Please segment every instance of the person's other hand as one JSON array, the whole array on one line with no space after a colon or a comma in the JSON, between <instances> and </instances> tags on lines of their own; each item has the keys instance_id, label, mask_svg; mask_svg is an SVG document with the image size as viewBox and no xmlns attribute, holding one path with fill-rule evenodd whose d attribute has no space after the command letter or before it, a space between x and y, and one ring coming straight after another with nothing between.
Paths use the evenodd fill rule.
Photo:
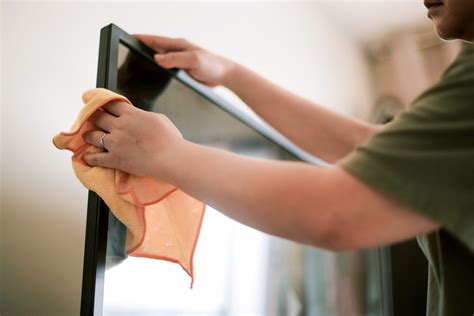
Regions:
<instances>
[{"instance_id":1,"label":"person's other hand","mask_svg":"<svg viewBox=\"0 0 474 316\"><path fill-rule=\"evenodd\" d=\"M126 103L114 101L104 106L105 111L97 111L87 120L97 127L102 131L92 131L84 134L84 141L96 147L101 148L100 140L104 132L108 133L103 140L105 149L98 153L88 154L83 156L84 161L90 166L99 166L119 170L139 176L162 178L164 172L173 156L174 151L183 140L181 133L165 115L141 110Z\"/></svg>"},{"instance_id":2,"label":"person's other hand","mask_svg":"<svg viewBox=\"0 0 474 316\"><path fill-rule=\"evenodd\" d=\"M192 77L198 81L211 87L223 84L234 65L232 61L223 57L210 52L182 38L172 38L159 36L140 34L134 34L132 35L141 41L155 51L159 53L155 55L155 60L162 68L172 68L174 67L183 69Z\"/></svg>"}]
</instances>

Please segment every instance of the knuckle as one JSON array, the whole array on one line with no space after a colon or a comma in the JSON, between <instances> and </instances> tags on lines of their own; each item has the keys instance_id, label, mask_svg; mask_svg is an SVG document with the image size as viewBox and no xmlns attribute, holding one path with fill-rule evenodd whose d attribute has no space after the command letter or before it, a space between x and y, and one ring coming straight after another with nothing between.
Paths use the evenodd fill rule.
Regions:
<instances>
[{"instance_id":1,"label":"knuckle","mask_svg":"<svg viewBox=\"0 0 474 316\"><path fill-rule=\"evenodd\" d=\"M116 144L116 140L114 136L115 135L109 134L104 140L105 146L106 144L107 149L110 149L110 147Z\"/></svg>"},{"instance_id":2,"label":"knuckle","mask_svg":"<svg viewBox=\"0 0 474 316\"><path fill-rule=\"evenodd\" d=\"M124 132L118 131L110 135L111 136L109 141L109 145L110 143L111 147L115 147L119 145L124 143L125 138L124 137Z\"/></svg>"},{"instance_id":3,"label":"knuckle","mask_svg":"<svg viewBox=\"0 0 474 316\"><path fill-rule=\"evenodd\" d=\"M90 164L94 165L98 165L99 164L99 160L97 156L91 156L90 158L89 156L89 160L88 158Z\"/></svg>"},{"instance_id":4,"label":"knuckle","mask_svg":"<svg viewBox=\"0 0 474 316\"><path fill-rule=\"evenodd\" d=\"M197 50L191 50L190 53L190 57L191 55L192 59L198 60L196 59L200 58L200 52Z\"/></svg>"},{"instance_id":5,"label":"knuckle","mask_svg":"<svg viewBox=\"0 0 474 316\"><path fill-rule=\"evenodd\" d=\"M116 118L118 119L111 120L111 126L116 129L120 129L119 130L123 128L124 126L123 120L119 119L121 118Z\"/></svg>"},{"instance_id":6,"label":"knuckle","mask_svg":"<svg viewBox=\"0 0 474 316\"><path fill-rule=\"evenodd\" d=\"M125 114L130 112L133 108L134 107L129 105L131 104L124 102L121 103L123 109L122 112L123 113Z\"/></svg>"},{"instance_id":7,"label":"knuckle","mask_svg":"<svg viewBox=\"0 0 474 316\"><path fill-rule=\"evenodd\" d=\"M109 126L111 130L118 129L119 129L119 128L117 120L109 119L107 121L107 128L109 128Z\"/></svg>"},{"instance_id":8,"label":"knuckle","mask_svg":"<svg viewBox=\"0 0 474 316\"><path fill-rule=\"evenodd\" d=\"M125 120L125 121L129 119L130 113L133 111L134 107L129 105L125 108L124 106L124 110L121 113L117 120L121 121Z\"/></svg>"},{"instance_id":9,"label":"knuckle","mask_svg":"<svg viewBox=\"0 0 474 316\"><path fill-rule=\"evenodd\" d=\"M161 113L156 113L158 114L158 118L161 122L162 121L167 119L166 115L165 115Z\"/></svg>"},{"instance_id":10,"label":"knuckle","mask_svg":"<svg viewBox=\"0 0 474 316\"><path fill-rule=\"evenodd\" d=\"M125 113L123 113L125 114L115 119L115 123L116 127L118 130L122 130L126 129L128 124L129 124L130 116L129 112Z\"/></svg>"},{"instance_id":11,"label":"knuckle","mask_svg":"<svg viewBox=\"0 0 474 316\"><path fill-rule=\"evenodd\" d=\"M198 47L192 43L192 42L185 38L180 37L179 39L178 37L178 46L180 46L182 50L183 48L184 50L196 47Z\"/></svg>"},{"instance_id":12,"label":"knuckle","mask_svg":"<svg viewBox=\"0 0 474 316\"><path fill-rule=\"evenodd\" d=\"M194 50L195 51L191 51L189 55L190 57L190 62L192 66L197 66L202 58L201 54L198 51Z\"/></svg>"},{"instance_id":13,"label":"knuckle","mask_svg":"<svg viewBox=\"0 0 474 316\"><path fill-rule=\"evenodd\" d=\"M163 115L162 119L167 123L172 123L172 122L169 118L168 116L164 115Z\"/></svg>"},{"instance_id":14,"label":"knuckle","mask_svg":"<svg viewBox=\"0 0 474 316\"><path fill-rule=\"evenodd\" d=\"M174 126L174 124L166 115L162 115L161 118L160 123L164 126Z\"/></svg>"}]
</instances>

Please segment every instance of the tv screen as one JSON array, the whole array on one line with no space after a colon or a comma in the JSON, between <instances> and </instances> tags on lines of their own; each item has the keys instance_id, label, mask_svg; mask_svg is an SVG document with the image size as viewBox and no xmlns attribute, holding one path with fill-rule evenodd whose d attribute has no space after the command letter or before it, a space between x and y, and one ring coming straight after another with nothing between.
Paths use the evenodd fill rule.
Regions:
<instances>
[{"instance_id":1,"label":"tv screen","mask_svg":"<svg viewBox=\"0 0 474 316\"><path fill-rule=\"evenodd\" d=\"M308 253L316 250L259 232L236 222L208 207L204 220L194 259L196 277L193 289L189 289L189 276L176 264L154 259L128 257L125 251L126 229L113 215L102 200L93 192L89 192L87 218L81 310L81 315L260 315L277 314L307 301L306 293L313 293L320 286L324 286L324 279L310 279L325 274L324 268L309 271L309 280L304 279L302 274L308 261ZM125 96L136 106L145 110L164 114L176 125L186 139L198 143L219 148L243 155L278 160L299 160L326 166L323 162L301 150L259 119L241 104L230 102L214 90L195 81L182 70L160 68L153 60L154 51L116 26L112 24L101 29L97 86L112 90ZM327 255L322 252L312 255L323 257Z\"/></svg>"}]
</instances>

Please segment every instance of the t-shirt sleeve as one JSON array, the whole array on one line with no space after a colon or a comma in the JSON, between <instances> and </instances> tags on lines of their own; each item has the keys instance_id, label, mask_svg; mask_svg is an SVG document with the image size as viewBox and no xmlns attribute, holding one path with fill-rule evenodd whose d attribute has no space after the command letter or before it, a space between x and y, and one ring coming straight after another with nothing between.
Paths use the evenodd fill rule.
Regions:
<instances>
[{"instance_id":1,"label":"t-shirt sleeve","mask_svg":"<svg viewBox=\"0 0 474 316\"><path fill-rule=\"evenodd\" d=\"M339 165L351 174L377 191L398 201L423 215L436 221L474 252L474 45L468 45L445 73L440 82L417 98L409 109L401 113L379 133L369 139L341 161Z\"/></svg>"}]
</instances>

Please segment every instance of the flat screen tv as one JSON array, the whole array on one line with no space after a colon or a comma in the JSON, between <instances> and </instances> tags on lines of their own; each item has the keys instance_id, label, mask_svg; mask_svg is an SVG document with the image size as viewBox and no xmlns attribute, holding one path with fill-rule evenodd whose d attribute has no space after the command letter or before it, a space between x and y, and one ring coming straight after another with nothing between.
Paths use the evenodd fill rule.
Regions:
<instances>
[{"instance_id":1,"label":"flat screen tv","mask_svg":"<svg viewBox=\"0 0 474 316\"><path fill-rule=\"evenodd\" d=\"M224 149L240 154L272 159L303 161L324 166L329 165L298 148L271 127L260 120L243 106L229 101L214 90L197 82L180 69L163 69L154 62L154 51L115 25L111 24L101 29L97 79L97 87L106 88L126 96L135 106L148 111L163 113L176 125L186 139L194 142ZM126 229L113 215L100 197L90 190L88 197L81 305L81 315L121 314L126 315L179 315L192 314L187 310L174 311L168 306L158 311L153 309L150 302L144 304L144 309L127 305L127 300L135 301L133 295L138 299L148 295L156 295L151 300L173 301L166 295L173 291L172 286L176 280L167 280L166 276L172 267L166 266L163 273L152 270L157 261L142 258L138 261L128 258L124 251ZM237 287L241 282L247 282L248 299L244 302L252 301L255 306L263 304L256 299L262 295L267 298L266 305L247 312L262 315L278 311L283 306L291 306L292 302L281 303L278 298L282 295L310 295L317 288L306 286L291 269L303 271L304 253L298 245L291 245L275 237L268 241L249 228L239 228L214 215L209 217L206 211L204 226L207 221L219 230L204 243L211 244L203 269L216 269L216 276L224 280L197 279L197 284L231 283ZM210 299L198 298L192 315L231 314L227 308L238 305L234 289L228 286L225 291L212 289L206 292ZM220 242L230 236L230 231L248 229L248 235L257 236L252 241L240 236L232 242L233 251ZM223 264L212 266L211 255L219 251L233 272L217 276ZM245 254L237 259L233 258L241 251L238 245L254 251L255 257ZM167 293L152 287L156 282L167 283ZM185 296L177 297L181 305L190 304ZM106 306L108 301L115 301L117 307ZM235 279L235 273L243 273L244 278ZM195 296L200 295L199 285L195 287ZM278 302L278 306L270 306L269 301ZM237 266L237 262L243 261L247 265ZM293 262L282 262L290 257ZM206 252L198 246L197 252ZM144 262L148 262L148 266L139 266ZM132 280L129 285L125 285L126 280ZM108 293L114 291L116 298ZM258 248L264 241L266 246ZM290 250L296 254L288 256ZM260 263L260 257L267 261Z\"/></svg>"}]
</instances>

